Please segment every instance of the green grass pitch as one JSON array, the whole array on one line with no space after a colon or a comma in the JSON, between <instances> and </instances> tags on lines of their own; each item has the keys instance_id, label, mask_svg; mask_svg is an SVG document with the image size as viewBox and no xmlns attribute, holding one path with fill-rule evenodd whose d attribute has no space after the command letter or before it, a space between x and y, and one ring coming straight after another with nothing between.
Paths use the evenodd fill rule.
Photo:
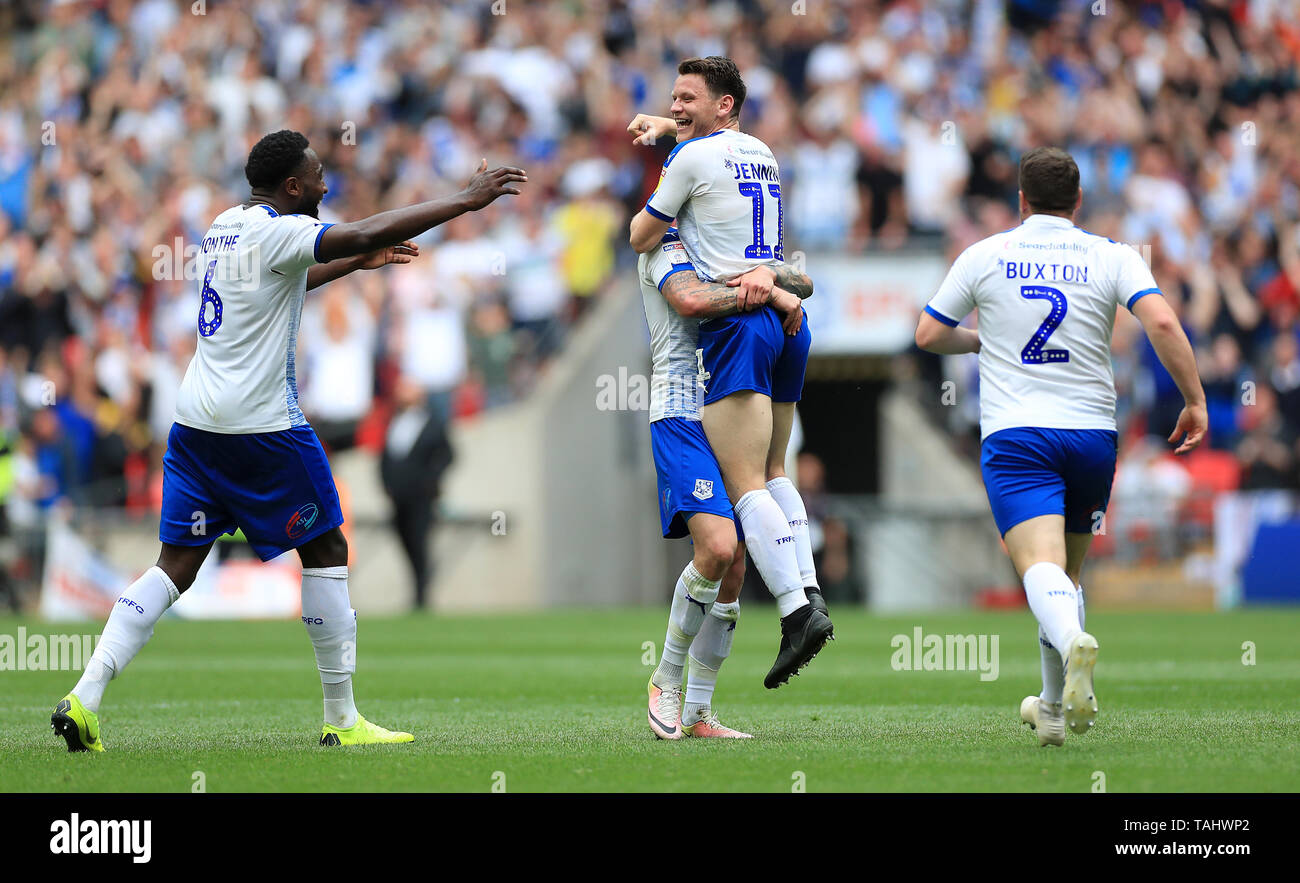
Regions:
<instances>
[{"instance_id":1,"label":"green grass pitch","mask_svg":"<svg viewBox=\"0 0 1300 883\"><path fill-rule=\"evenodd\" d=\"M808 791L1091 791L1103 772L1106 791L1300 791L1300 755L1294 748L1300 713L1300 611L1293 609L1207 614L1089 613L1089 627L1102 646L1096 681L1102 710L1095 731L1057 748L1041 748L1016 713L1022 697L1039 689L1039 658L1029 612L928 614L883 618L833 607L838 638L789 686L767 692L761 682L778 644L773 608L752 605L745 611L714 702L724 722L755 733L755 740L656 742L646 726L644 642L662 642L665 610L558 611L537 615L361 618L357 705L370 720L416 733L415 745L327 749L319 747L320 690L308 637L298 622L220 623L166 621L128 671L109 688L100 716L107 753L70 755L48 726L50 709L78 678L75 672L0 671L0 791L190 791L200 771L207 791L491 791L495 783L509 791L788 791L800 784ZM920 626L926 634L999 635L999 677L984 683L974 671L894 671L891 639ZM72 626L22 620L29 634L98 631L99 624ZM15 635L20 621L0 618L0 634ZM1243 664L1247 641L1254 645L1255 665Z\"/></svg>"}]
</instances>

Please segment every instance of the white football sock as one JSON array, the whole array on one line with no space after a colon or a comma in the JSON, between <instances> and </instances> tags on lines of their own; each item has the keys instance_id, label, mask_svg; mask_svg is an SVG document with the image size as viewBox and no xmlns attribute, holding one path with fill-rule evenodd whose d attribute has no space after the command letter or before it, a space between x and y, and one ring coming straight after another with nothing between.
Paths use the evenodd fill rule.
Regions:
<instances>
[{"instance_id":1,"label":"white football sock","mask_svg":"<svg viewBox=\"0 0 1300 883\"><path fill-rule=\"evenodd\" d=\"M1064 681L1064 664L1062 655L1051 643L1040 625L1038 635L1040 650L1043 687L1040 698L1049 703L1058 703L1062 701ZM1086 629L1084 593L1081 585L1076 583L1077 595L1077 613L1080 630Z\"/></svg>"},{"instance_id":2,"label":"white football sock","mask_svg":"<svg viewBox=\"0 0 1300 883\"><path fill-rule=\"evenodd\" d=\"M656 685L662 687L673 685L680 686L687 652L699 632L709 610L718 595L721 580L709 580L699 573L693 562L688 562L676 583L661 660L653 678Z\"/></svg>"},{"instance_id":3,"label":"white football sock","mask_svg":"<svg viewBox=\"0 0 1300 883\"><path fill-rule=\"evenodd\" d=\"M1042 627L1040 625L1037 632L1041 660L1042 681L1043 687L1039 697L1044 701L1050 703L1058 703L1062 701L1064 682L1064 663L1061 655L1048 639Z\"/></svg>"},{"instance_id":4,"label":"white football sock","mask_svg":"<svg viewBox=\"0 0 1300 883\"><path fill-rule=\"evenodd\" d=\"M153 635L155 624L162 615L179 597L179 592L170 578L158 567L154 565L125 590L114 605L96 647L79 681L72 691L88 710L97 713L105 688L110 680L120 674Z\"/></svg>"},{"instance_id":5,"label":"white football sock","mask_svg":"<svg viewBox=\"0 0 1300 883\"><path fill-rule=\"evenodd\" d=\"M348 587L348 569L345 565L325 568L304 568L302 572L302 617L312 642L323 687L325 724L347 729L355 724L358 716L353 700L351 678L356 666L356 612L350 606Z\"/></svg>"},{"instance_id":6,"label":"white football sock","mask_svg":"<svg viewBox=\"0 0 1300 883\"><path fill-rule=\"evenodd\" d=\"M710 708L713 693L721 666L730 653L739 613L739 601L726 603L714 603L699 632L690 646L689 665L689 676L682 718L682 726L689 726L699 721Z\"/></svg>"},{"instance_id":7,"label":"white football sock","mask_svg":"<svg viewBox=\"0 0 1300 883\"><path fill-rule=\"evenodd\" d=\"M793 535L785 515L768 490L764 488L746 493L735 505L734 509L742 524L748 550L767 587L776 600L780 615L783 618L808 603L803 587Z\"/></svg>"},{"instance_id":8,"label":"white football sock","mask_svg":"<svg viewBox=\"0 0 1300 883\"><path fill-rule=\"evenodd\" d=\"M788 477L782 476L766 482L766 486L785 516L795 539L795 549L803 587L820 587L817 580L809 531L809 522L805 506L800 494Z\"/></svg>"},{"instance_id":9,"label":"white football sock","mask_svg":"<svg viewBox=\"0 0 1300 883\"><path fill-rule=\"evenodd\" d=\"M1038 562L1027 569L1023 578L1028 603L1049 641L1064 658L1072 639L1082 631L1078 619L1078 593L1074 584L1062 568L1052 562Z\"/></svg>"}]
</instances>

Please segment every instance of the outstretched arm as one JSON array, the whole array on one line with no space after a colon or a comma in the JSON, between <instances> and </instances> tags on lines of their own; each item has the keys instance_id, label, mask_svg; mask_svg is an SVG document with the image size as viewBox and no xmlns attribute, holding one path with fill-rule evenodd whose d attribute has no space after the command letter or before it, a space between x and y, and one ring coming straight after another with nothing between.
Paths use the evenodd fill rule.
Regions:
<instances>
[{"instance_id":1,"label":"outstretched arm","mask_svg":"<svg viewBox=\"0 0 1300 883\"><path fill-rule=\"evenodd\" d=\"M317 252L322 262L327 263L337 259L367 254L409 240L430 229L469 211L482 209L502 195L521 192L513 184L527 182L525 171L516 168L504 167L488 170L485 158L465 189L454 195L376 214L359 221L332 225L322 234Z\"/></svg>"},{"instance_id":2,"label":"outstretched arm","mask_svg":"<svg viewBox=\"0 0 1300 883\"><path fill-rule=\"evenodd\" d=\"M313 289L357 270L366 269L374 269L387 264L409 264L419 253L418 245L408 241L374 251L367 254L338 259L310 267L307 272L306 291Z\"/></svg>"}]
</instances>

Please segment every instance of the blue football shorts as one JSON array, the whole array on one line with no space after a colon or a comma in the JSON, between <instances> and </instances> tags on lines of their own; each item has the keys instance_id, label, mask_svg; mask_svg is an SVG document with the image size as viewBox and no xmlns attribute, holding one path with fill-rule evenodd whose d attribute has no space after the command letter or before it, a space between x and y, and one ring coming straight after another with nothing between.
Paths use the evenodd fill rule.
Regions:
<instances>
[{"instance_id":1,"label":"blue football shorts","mask_svg":"<svg viewBox=\"0 0 1300 883\"><path fill-rule=\"evenodd\" d=\"M706 373L704 404L710 404L736 392L755 391L768 396L775 402L797 402L801 397L811 340L806 313L798 335L790 336L783 331L780 314L769 306L755 311L707 321L700 325L699 341L704 369Z\"/></svg>"},{"instance_id":2,"label":"blue football shorts","mask_svg":"<svg viewBox=\"0 0 1300 883\"><path fill-rule=\"evenodd\" d=\"M1117 434L1114 430L1017 427L995 432L984 439L981 446L981 469L987 494L1000 534L1033 517L1050 514L1064 515L1066 532L1090 534L1106 510L1114 477L1117 453Z\"/></svg>"},{"instance_id":3,"label":"blue football shorts","mask_svg":"<svg viewBox=\"0 0 1300 883\"><path fill-rule=\"evenodd\" d=\"M736 523L738 539L744 538L726 492L721 473L700 421L677 417L668 417L650 423L653 456L656 469L662 533L666 539L688 536L687 521L692 514L703 512L731 519Z\"/></svg>"},{"instance_id":4,"label":"blue football shorts","mask_svg":"<svg viewBox=\"0 0 1300 883\"><path fill-rule=\"evenodd\" d=\"M159 537L163 543L184 546L204 546L223 534L241 529L254 551L265 561L304 544L343 523L339 499L325 452L310 425L257 434L219 434L173 423L163 461L163 493Z\"/></svg>"}]
</instances>

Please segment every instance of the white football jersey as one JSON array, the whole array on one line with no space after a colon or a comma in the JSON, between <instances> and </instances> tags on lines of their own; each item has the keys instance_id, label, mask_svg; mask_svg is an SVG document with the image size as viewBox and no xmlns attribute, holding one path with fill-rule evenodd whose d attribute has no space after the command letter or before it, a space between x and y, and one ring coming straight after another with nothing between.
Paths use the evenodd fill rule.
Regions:
<instances>
[{"instance_id":1,"label":"white football jersey","mask_svg":"<svg viewBox=\"0 0 1300 883\"><path fill-rule=\"evenodd\" d=\"M676 234L670 232L658 246L639 257L638 272L650 338L652 365L649 417L651 423L671 416L699 421L703 389L698 355L699 320L680 316L668 303L661 292L664 281L674 273L695 270Z\"/></svg>"},{"instance_id":2,"label":"white football jersey","mask_svg":"<svg viewBox=\"0 0 1300 883\"><path fill-rule=\"evenodd\" d=\"M665 161L658 186L645 205L647 212L670 223L676 217L679 236L701 279L708 281L725 281L760 265L783 262L783 211L779 169L772 151L758 138L730 129L722 130L677 144Z\"/></svg>"},{"instance_id":3,"label":"white football jersey","mask_svg":"<svg viewBox=\"0 0 1300 883\"><path fill-rule=\"evenodd\" d=\"M332 225L305 215L279 215L267 205L236 206L218 215L204 238L198 267L203 276L199 307L197 348L183 379L177 401L176 422L198 429L225 434L245 434L277 431L307 424L298 404L295 364L298 331L308 268L316 263L321 234Z\"/></svg>"},{"instance_id":4,"label":"white football jersey","mask_svg":"<svg viewBox=\"0 0 1300 883\"><path fill-rule=\"evenodd\" d=\"M1110 344L1117 306L1131 307L1145 294L1160 293L1148 267L1135 249L1081 229L1064 217L1034 213L1019 226L977 242L960 255L925 311L946 324L956 326L973 308L978 310L981 437L1012 427L1116 430L1115 393Z\"/></svg>"}]
</instances>

